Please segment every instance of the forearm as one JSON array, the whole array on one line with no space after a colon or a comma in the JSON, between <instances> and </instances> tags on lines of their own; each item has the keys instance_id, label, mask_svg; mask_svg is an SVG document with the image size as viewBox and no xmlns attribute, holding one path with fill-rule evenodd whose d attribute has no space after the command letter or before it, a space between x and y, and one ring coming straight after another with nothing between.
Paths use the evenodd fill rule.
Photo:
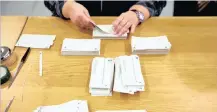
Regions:
<instances>
[{"instance_id":1,"label":"forearm","mask_svg":"<svg viewBox=\"0 0 217 112\"><path fill-rule=\"evenodd\" d=\"M62 1L64 0L51 1L47 1L45 0L44 3L47 8L51 11L52 15L53 16L60 17L64 19L68 19L68 17L65 12L64 6L66 2L71 2L75 0L68 0Z\"/></svg>"},{"instance_id":2,"label":"forearm","mask_svg":"<svg viewBox=\"0 0 217 112\"><path fill-rule=\"evenodd\" d=\"M152 16L159 16L161 13L163 9L166 5L167 2L165 1L153 1L155 0L149 1L142 0L138 2L136 4L130 8L130 10L135 9L142 12L146 18L144 19L147 19Z\"/></svg>"}]
</instances>

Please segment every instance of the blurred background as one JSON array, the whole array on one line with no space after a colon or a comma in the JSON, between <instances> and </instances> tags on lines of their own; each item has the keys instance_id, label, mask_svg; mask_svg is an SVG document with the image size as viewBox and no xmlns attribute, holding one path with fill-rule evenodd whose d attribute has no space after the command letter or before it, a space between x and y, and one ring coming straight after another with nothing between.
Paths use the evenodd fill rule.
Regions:
<instances>
[{"instance_id":1,"label":"blurred background","mask_svg":"<svg viewBox=\"0 0 217 112\"><path fill-rule=\"evenodd\" d=\"M42 0L38 1L13 1L9 0L11 1L0 1L1 7L1 15L4 16L9 15L13 15L30 16L51 16L51 12L44 6L44 2ZM168 0L167 5L163 10L163 11L160 16L173 16L173 11L174 3L173 1L169 1Z\"/></svg>"}]
</instances>

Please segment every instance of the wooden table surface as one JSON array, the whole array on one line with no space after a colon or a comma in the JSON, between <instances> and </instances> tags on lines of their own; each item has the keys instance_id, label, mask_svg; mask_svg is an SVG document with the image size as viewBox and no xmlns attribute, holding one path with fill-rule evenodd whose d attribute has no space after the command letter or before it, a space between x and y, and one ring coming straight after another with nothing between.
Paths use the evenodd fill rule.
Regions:
<instances>
[{"instance_id":1,"label":"wooden table surface","mask_svg":"<svg viewBox=\"0 0 217 112\"><path fill-rule=\"evenodd\" d=\"M3 110L10 99L15 95L15 99L10 109L11 112L30 112L39 106L44 105L52 105L59 104L76 99L87 100L90 112L94 112L97 110L113 110L136 109L145 109L149 112L217 112L217 25L217 18L180 18L153 18L144 23L142 26L138 27L134 36L154 36L167 35L172 45L172 49L168 55L160 55L140 56L140 60L142 71L146 85L146 91L132 95L122 94L113 92L113 97L92 97L88 92L88 87L90 75L90 67L93 56L61 56L60 52L62 44L64 38L91 38L91 35L79 32L77 28L70 23L54 17L29 17L26 25L23 34L49 34L56 35L56 39L53 46L49 50L41 49L33 49L13 85L9 90L6 88L2 88L1 93L1 110ZM130 37L126 40L102 40L101 47L101 56L110 57L114 57L122 55L130 55ZM93 17L97 24L110 24L116 18L97 17ZM43 51L43 76L39 77L39 51ZM15 52L21 57L25 51L25 48L15 48Z\"/></svg>"},{"instance_id":2,"label":"wooden table surface","mask_svg":"<svg viewBox=\"0 0 217 112\"><path fill-rule=\"evenodd\" d=\"M24 27L27 20L27 17L25 16L1 16L0 22L1 28L1 34L0 32L1 40L1 46L6 46L13 50L16 42L20 35Z\"/></svg>"}]
</instances>

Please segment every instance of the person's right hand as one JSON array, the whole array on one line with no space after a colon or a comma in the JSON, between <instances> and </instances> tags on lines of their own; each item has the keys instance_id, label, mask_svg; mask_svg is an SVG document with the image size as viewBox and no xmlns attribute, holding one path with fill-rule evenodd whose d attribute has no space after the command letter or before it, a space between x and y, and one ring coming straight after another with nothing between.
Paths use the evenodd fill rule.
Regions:
<instances>
[{"instance_id":1,"label":"person's right hand","mask_svg":"<svg viewBox=\"0 0 217 112\"><path fill-rule=\"evenodd\" d=\"M69 17L74 24L79 27L81 31L88 30L92 30L94 26L93 25L91 22L95 23L91 20L88 10L84 7L84 6L78 3L70 1L68 1L64 4L63 11L64 17L66 14L66 17Z\"/></svg>"}]
</instances>

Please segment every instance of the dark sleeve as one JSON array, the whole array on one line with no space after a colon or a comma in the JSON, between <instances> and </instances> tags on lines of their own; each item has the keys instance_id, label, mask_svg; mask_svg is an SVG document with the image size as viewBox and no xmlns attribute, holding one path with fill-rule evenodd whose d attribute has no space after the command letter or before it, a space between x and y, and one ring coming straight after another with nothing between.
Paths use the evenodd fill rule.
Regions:
<instances>
[{"instance_id":1,"label":"dark sleeve","mask_svg":"<svg viewBox=\"0 0 217 112\"><path fill-rule=\"evenodd\" d=\"M167 2L166 1L162 1L150 0L141 0L135 4L140 5L141 5L147 8L148 8L149 11L151 16L159 16L161 13L164 7L166 6Z\"/></svg>"},{"instance_id":2,"label":"dark sleeve","mask_svg":"<svg viewBox=\"0 0 217 112\"><path fill-rule=\"evenodd\" d=\"M56 0L50 1L44 0L44 5L52 12L52 16L60 17L61 18L66 20L70 18L65 18L62 13L62 9L65 2L62 0Z\"/></svg>"}]
</instances>

